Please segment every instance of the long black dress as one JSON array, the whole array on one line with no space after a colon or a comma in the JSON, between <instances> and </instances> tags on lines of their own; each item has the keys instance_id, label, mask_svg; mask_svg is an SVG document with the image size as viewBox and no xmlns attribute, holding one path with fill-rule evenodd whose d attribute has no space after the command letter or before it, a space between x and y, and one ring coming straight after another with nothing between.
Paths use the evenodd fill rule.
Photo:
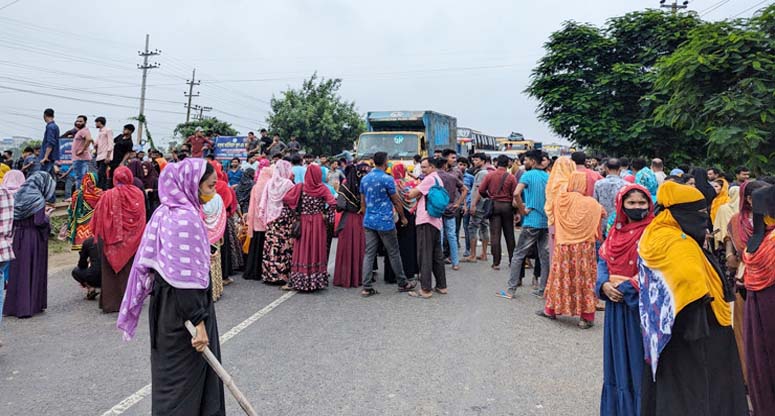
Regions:
<instances>
[{"instance_id":1,"label":"long black dress","mask_svg":"<svg viewBox=\"0 0 775 416\"><path fill-rule=\"evenodd\" d=\"M402 263L405 275L407 279L413 279L415 275L419 273L419 268L417 260L417 252L415 215L404 208L404 213L408 220L407 226L401 227L400 224L396 224L397 232L397 236ZM397 282L397 278L390 265L390 261L386 253L384 259L385 282L393 284Z\"/></svg>"},{"instance_id":2,"label":"long black dress","mask_svg":"<svg viewBox=\"0 0 775 416\"><path fill-rule=\"evenodd\" d=\"M246 260L245 269L242 277L247 280L262 280L263 268L263 255L265 236L265 231L253 231L250 243L249 250Z\"/></svg>"},{"instance_id":3,"label":"long black dress","mask_svg":"<svg viewBox=\"0 0 775 416\"><path fill-rule=\"evenodd\" d=\"M719 325L711 309L709 298L704 298L687 305L677 316L673 325L671 339L660 355L655 383L649 366L643 373L641 404L641 416L697 415L702 416L723 415L727 416L748 415L748 407L742 379L742 372L732 327Z\"/></svg>"},{"instance_id":4,"label":"long black dress","mask_svg":"<svg viewBox=\"0 0 775 416\"><path fill-rule=\"evenodd\" d=\"M216 374L209 366L201 354L192 347L190 334L184 326L184 321L189 320L195 325L204 320L209 342L209 348L220 361L220 347L216 316L210 288L206 290L188 289L177 289L168 284L158 273L154 272L154 284L149 313L151 341L152 391L152 414L157 415L203 416L218 415L225 415L225 406L223 384Z\"/></svg>"}]
</instances>

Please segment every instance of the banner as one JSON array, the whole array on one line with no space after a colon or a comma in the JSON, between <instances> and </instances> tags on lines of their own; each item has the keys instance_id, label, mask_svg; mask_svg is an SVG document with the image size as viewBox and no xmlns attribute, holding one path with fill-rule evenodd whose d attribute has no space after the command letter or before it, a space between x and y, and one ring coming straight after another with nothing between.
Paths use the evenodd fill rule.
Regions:
<instances>
[{"instance_id":1,"label":"banner","mask_svg":"<svg viewBox=\"0 0 775 416\"><path fill-rule=\"evenodd\" d=\"M68 165L72 162L72 152L73 138L59 138L59 159L63 165Z\"/></svg>"},{"instance_id":2,"label":"banner","mask_svg":"<svg viewBox=\"0 0 775 416\"><path fill-rule=\"evenodd\" d=\"M235 157L239 158L242 163L247 160L247 150L246 146L247 140L247 136L218 136L213 139L215 146L215 150L214 154L216 159L222 161L228 161Z\"/></svg>"}]
</instances>

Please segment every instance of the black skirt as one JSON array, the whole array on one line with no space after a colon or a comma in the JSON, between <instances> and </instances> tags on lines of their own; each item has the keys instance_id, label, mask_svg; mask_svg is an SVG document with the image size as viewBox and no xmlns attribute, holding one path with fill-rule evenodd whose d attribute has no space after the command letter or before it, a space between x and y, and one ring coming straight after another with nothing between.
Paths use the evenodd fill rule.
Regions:
<instances>
[{"instance_id":1,"label":"black skirt","mask_svg":"<svg viewBox=\"0 0 775 416\"><path fill-rule=\"evenodd\" d=\"M152 396L152 414L157 415L177 415L184 416L207 415L225 415L225 406L223 384L217 375L209 366L201 354L192 347L190 334L183 324L188 319L195 325L204 321L209 341L209 347L215 356L220 361L220 344L214 305L211 299L211 290L177 289L168 284L158 273L154 272L154 284L149 312L151 344Z\"/></svg>"},{"instance_id":2,"label":"black skirt","mask_svg":"<svg viewBox=\"0 0 775 416\"><path fill-rule=\"evenodd\" d=\"M251 238L248 254L246 258L246 263L243 278L247 280L262 280L262 271L263 255L265 236L265 232L261 231L254 231Z\"/></svg>"}]
</instances>

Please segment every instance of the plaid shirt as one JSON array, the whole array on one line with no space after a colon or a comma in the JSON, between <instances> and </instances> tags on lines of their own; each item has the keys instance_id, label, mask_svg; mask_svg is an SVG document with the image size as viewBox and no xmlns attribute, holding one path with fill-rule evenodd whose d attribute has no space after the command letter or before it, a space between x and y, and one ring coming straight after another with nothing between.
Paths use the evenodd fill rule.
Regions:
<instances>
[{"instance_id":1,"label":"plaid shirt","mask_svg":"<svg viewBox=\"0 0 775 416\"><path fill-rule=\"evenodd\" d=\"M6 262L16 259L12 248L13 236L14 197L7 189L0 189L0 262Z\"/></svg>"}]
</instances>

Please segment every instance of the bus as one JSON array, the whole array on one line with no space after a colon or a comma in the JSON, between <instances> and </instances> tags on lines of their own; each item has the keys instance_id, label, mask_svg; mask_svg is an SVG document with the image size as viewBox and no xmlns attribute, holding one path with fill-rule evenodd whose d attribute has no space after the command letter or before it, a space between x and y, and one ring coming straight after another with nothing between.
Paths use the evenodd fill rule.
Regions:
<instances>
[{"instance_id":1,"label":"bus","mask_svg":"<svg viewBox=\"0 0 775 416\"><path fill-rule=\"evenodd\" d=\"M498 149L496 137L485 134L477 130L466 128L457 128L457 151L459 156L469 157L471 155L477 152L486 150L493 151Z\"/></svg>"}]
</instances>

